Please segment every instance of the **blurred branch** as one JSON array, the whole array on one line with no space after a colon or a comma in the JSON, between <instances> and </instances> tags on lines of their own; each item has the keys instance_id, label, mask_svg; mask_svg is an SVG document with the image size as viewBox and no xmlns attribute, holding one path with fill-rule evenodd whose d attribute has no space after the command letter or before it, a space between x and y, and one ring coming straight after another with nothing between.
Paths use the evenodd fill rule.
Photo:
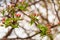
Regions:
<instances>
[{"instance_id":1,"label":"blurred branch","mask_svg":"<svg viewBox=\"0 0 60 40\"><path fill-rule=\"evenodd\" d=\"M54 5L54 9L56 13L56 15L59 21L60 21L59 14L58 16L58 11L56 9L54 0L52 0L52 2Z\"/></svg>"},{"instance_id":2,"label":"blurred branch","mask_svg":"<svg viewBox=\"0 0 60 40\"><path fill-rule=\"evenodd\" d=\"M47 2L46 1L48 0L43 0L44 4L45 4L47 16L46 21L47 19L47 24L49 24L48 15L48 9Z\"/></svg>"},{"instance_id":3,"label":"blurred branch","mask_svg":"<svg viewBox=\"0 0 60 40\"><path fill-rule=\"evenodd\" d=\"M7 40L7 38L12 32L14 28L11 28L6 34L3 38L2 40Z\"/></svg>"}]
</instances>

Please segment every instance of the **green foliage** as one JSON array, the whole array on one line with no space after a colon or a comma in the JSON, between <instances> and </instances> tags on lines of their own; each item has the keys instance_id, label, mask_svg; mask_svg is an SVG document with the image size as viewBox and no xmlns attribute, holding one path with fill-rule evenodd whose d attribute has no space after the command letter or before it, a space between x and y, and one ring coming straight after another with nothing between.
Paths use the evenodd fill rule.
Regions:
<instances>
[{"instance_id":1,"label":"green foliage","mask_svg":"<svg viewBox=\"0 0 60 40\"><path fill-rule=\"evenodd\" d=\"M18 24L17 23L15 24L11 24L12 28L18 28Z\"/></svg>"},{"instance_id":2,"label":"green foliage","mask_svg":"<svg viewBox=\"0 0 60 40\"><path fill-rule=\"evenodd\" d=\"M30 15L31 19L30 23L31 25L36 21L38 21L37 17L32 15Z\"/></svg>"},{"instance_id":3,"label":"green foliage","mask_svg":"<svg viewBox=\"0 0 60 40\"><path fill-rule=\"evenodd\" d=\"M11 18L15 21L17 21L21 19L18 17L16 18Z\"/></svg>"},{"instance_id":4,"label":"green foliage","mask_svg":"<svg viewBox=\"0 0 60 40\"><path fill-rule=\"evenodd\" d=\"M4 20L4 23L5 27L11 26L13 28L17 28L18 26L18 25L17 21L22 19L19 18L21 17L16 17L15 13L17 13L15 12L19 10L19 9L23 11L27 10L28 3L26 2L21 3L23 2L19 3L18 2L15 6L13 5L12 4L7 6L6 10L3 10L2 12L3 16L6 16L6 20ZM8 13L7 15L4 15L5 11L9 12ZM31 23L32 25L32 22Z\"/></svg>"},{"instance_id":5,"label":"green foliage","mask_svg":"<svg viewBox=\"0 0 60 40\"><path fill-rule=\"evenodd\" d=\"M48 34L47 31L47 27L42 25L43 24L38 24L37 27L41 30L41 34L40 32L41 36L43 36L47 35L50 39L51 40L53 40L52 34Z\"/></svg>"},{"instance_id":6,"label":"green foliage","mask_svg":"<svg viewBox=\"0 0 60 40\"><path fill-rule=\"evenodd\" d=\"M29 6L28 5L28 3L24 2L25 7Z\"/></svg>"},{"instance_id":7,"label":"green foliage","mask_svg":"<svg viewBox=\"0 0 60 40\"><path fill-rule=\"evenodd\" d=\"M43 36L47 34L47 27L44 26L40 24L37 25L37 26L41 31L41 35Z\"/></svg>"},{"instance_id":8,"label":"green foliage","mask_svg":"<svg viewBox=\"0 0 60 40\"><path fill-rule=\"evenodd\" d=\"M5 10L2 10L2 14L4 17Z\"/></svg>"},{"instance_id":9,"label":"green foliage","mask_svg":"<svg viewBox=\"0 0 60 40\"><path fill-rule=\"evenodd\" d=\"M18 26L17 21L20 19L18 18L9 18L5 20L5 27L12 26L12 28L17 28ZM17 23L12 23L15 22Z\"/></svg>"},{"instance_id":10,"label":"green foliage","mask_svg":"<svg viewBox=\"0 0 60 40\"><path fill-rule=\"evenodd\" d=\"M5 27L7 27L11 25L11 20L13 19L9 18L5 20Z\"/></svg>"},{"instance_id":11,"label":"green foliage","mask_svg":"<svg viewBox=\"0 0 60 40\"><path fill-rule=\"evenodd\" d=\"M22 6L17 7L21 10L26 10L26 8L25 7L21 5Z\"/></svg>"},{"instance_id":12,"label":"green foliage","mask_svg":"<svg viewBox=\"0 0 60 40\"><path fill-rule=\"evenodd\" d=\"M24 2L24 5L20 3L20 5L17 5L17 8L21 10L26 11L27 9L28 3Z\"/></svg>"},{"instance_id":13,"label":"green foliage","mask_svg":"<svg viewBox=\"0 0 60 40\"><path fill-rule=\"evenodd\" d=\"M15 9L12 9L11 11L11 15L14 16L15 12Z\"/></svg>"},{"instance_id":14,"label":"green foliage","mask_svg":"<svg viewBox=\"0 0 60 40\"><path fill-rule=\"evenodd\" d=\"M30 22L31 26L34 22L34 20L31 20Z\"/></svg>"}]
</instances>

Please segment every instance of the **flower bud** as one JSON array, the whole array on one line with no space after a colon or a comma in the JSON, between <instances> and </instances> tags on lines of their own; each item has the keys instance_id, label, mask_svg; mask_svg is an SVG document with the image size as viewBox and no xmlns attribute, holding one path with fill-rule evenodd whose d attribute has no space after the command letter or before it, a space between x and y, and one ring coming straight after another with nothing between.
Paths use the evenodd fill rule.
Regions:
<instances>
[{"instance_id":1,"label":"flower bud","mask_svg":"<svg viewBox=\"0 0 60 40\"><path fill-rule=\"evenodd\" d=\"M21 17L21 14L16 13L15 16L17 17Z\"/></svg>"},{"instance_id":2,"label":"flower bud","mask_svg":"<svg viewBox=\"0 0 60 40\"><path fill-rule=\"evenodd\" d=\"M5 18L3 18L2 21L3 24L5 22Z\"/></svg>"}]
</instances>

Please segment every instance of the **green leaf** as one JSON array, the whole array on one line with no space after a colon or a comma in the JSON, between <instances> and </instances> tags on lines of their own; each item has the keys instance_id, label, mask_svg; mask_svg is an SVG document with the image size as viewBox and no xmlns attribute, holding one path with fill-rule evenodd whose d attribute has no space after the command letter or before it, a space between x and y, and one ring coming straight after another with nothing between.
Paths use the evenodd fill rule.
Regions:
<instances>
[{"instance_id":1,"label":"green leaf","mask_svg":"<svg viewBox=\"0 0 60 40\"><path fill-rule=\"evenodd\" d=\"M18 9L26 11L24 10L27 10L25 6L21 5L17 7L19 8Z\"/></svg>"},{"instance_id":2,"label":"green leaf","mask_svg":"<svg viewBox=\"0 0 60 40\"><path fill-rule=\"evenodd\" d=\"M6 10L2 10L2 15L4 15L5 11Z\"/></svg>"},{"instance_id":3,"label":"green leaf","mask_svg":"<svg viewBox=\"0 0 60 40\"><path fill-rule=\"evenodd\" d=\"M21 10L26 11L27 9L28 3L24 2L24 4L20 4L22 3L16 5L16 9L17 8Z\"/></svg>"},{"instance_id":4,"label":"green leaf","mask_svg":"<svg viewBox=\"0 0 60 40\"><path fill-rule=\"evenodd\" d=\"M18 24L11 24L12 28L18 28Z\"/></svg>"},{"instance_id":5,"label":"green leaf","mask_svg":"<svg viewBox=\"0 0 60 40\"><path fill-rule=\"evenodd\" d=\"M24 2L25 8L28 6L28 3Z\"/></svg>"},{"instance_id":6,"label":"green leaf","mask_svg":"<svg viewBox=\"0 0 60 40\"><path fill-rule=\"evenodd\" d=\"M15 11L15 9L12 9L10 12L12 16L13 17L14 17Z\"/></svg>"},{"instance_id":7,"label":"green leaf","mask_svg":"<svg viewBox=\"0 0 60 40\"><path fill-rule=\"evenodd\" d=\"M25 7L24 6L20 6L19 9L24 10L25 10Z\"/></svg>"},{"instance_id":8,"label":"green leaf","mask_svg":"<svg viewBox=\"0 0 60 40\"><path fill-rule=\"evenodd\" d=\"M38 20L36 16L30 15L31 19L35 21Z\"/></svg>"},{"instance_id":9,"label":"green leaf","mask_svg":"<svg viewBox=\"0 0 60 40\"><path fill-rule=\"evenodd\" d=\"M15 21L16 21L20 20L20 17L16 17L18 18L11 18Z\"/></svg>"},{"instance_id":10,"label":"green leaf","mask_svg":"<svg viewBox=\"0 0 60 40\"><path fill-rule=\"evenodd\" d=\"M5 27L12 26L12 27L17 27L17 21L20 20L20 18L9 18L5 20ZM16 22L15 24L13 24L13 21ZM13 26L14 25L14 26Z\"/></svg>"},{"instance_id":11,"label":"green leaf","mask_svg":"<svg viewBox=\"0 0 60 40\"><path fill-rule=\"evenodd\" d=\"M9 18L5 20L5 27L6 27L10 26L11 22L11 20L13 19Z\"/></svg>"},{"instance_id":12,"label":"green leaf","mask_svg":"<svg viewBox=\"0 0 60 40\"><path fill-rule=\"evenodd\" d=\"M30 22L31 26L34 22L34 20L31 20Z\"/></svg>"},{"instance_id":13,"label":"green leaf","mask_svg":"<svg viewBox=\"0 0 60 40\"><path fill-rule=\"evenodd\" d=\"M47 31L47 27L44 26L40 24L37 25L37 26L41 31L41 35L43 36L47 34L46 31Z\"/></svg>"},{"instance_id":14,"label":"green leaf","mask_svg":"<svg viewBox=\"0 0 60 40\"><path fill-rule=\"evenodd\" d=\"M32 15L30 15L31 19L30 23L31 25L36 21L38 21L37 17Z\"/></svg>"}]
</instances>

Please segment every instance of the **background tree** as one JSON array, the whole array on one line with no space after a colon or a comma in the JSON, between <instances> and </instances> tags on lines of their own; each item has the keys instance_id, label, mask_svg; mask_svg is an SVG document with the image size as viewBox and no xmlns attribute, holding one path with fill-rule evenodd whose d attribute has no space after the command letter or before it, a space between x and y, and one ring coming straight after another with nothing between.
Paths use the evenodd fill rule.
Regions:
<instances>
[{"instance_id":1,"label":"background tree","mask_svg":"<svg viewBox=\"0 0 60 40\"><path fill-rule=\"evenodd\" d=\"M20 27L23 28L28 36L28 37L25 38L21 38L17 36L17 38L13 38L13 39L26 39L27 40L27 39L33 40L31 38L34 37L35 35L40 34L43 38L46 35L50 38L50 40L53 40L53 34L51 33L51 29L55 28L56 27L60 25L60 15L59 16L60 8L59 8L60 6L59 6L60 5L60 0L57 1L57 0L38 0L38 1L35 1L35 0L11 0L10 4L9 5L6 3L6 9L3 9L1 12L1 13L3 16L2 16L2 20L1 21L2 21L2 27L4 25L4 27L6 27L6 28L8 27L11 26L12 28L7 32L7 34L2 38L3 40L7 40L8 38L7 37L11 34L13 29L18 28ZM35 31L36 33L33 35L32 36L29 36L29 34L26 32L26 29L20 25L19 25L19 21L24 20L27 21L30 24L31 27L34 23L37 29L38 28L38 30L37 31ZM30 6L34 5L35 6L35 10L32 9L32 11L30 11ZM51 15L52 14L54 18L52 19L49 18L49 15ZM30 20L25 20L24 17L27 16ZM36 5L38 2L40 6ZM29 13L25 13L27 10ZM42 13L42 10L39 9L44 9ZM50 20L53 20L52 22ZM56 22L57 19L58 21ZM45 10L45 12L44 11ZM6 13L6 12L8 12ZM35 5L36 5L36 6ZM52 17L51 17L52 18ZM49 20L50 19L50 20ZM29 27L28 28L29 28ZM17 35L17 34L16 35Z\"/></svg>"}]
</instances>

